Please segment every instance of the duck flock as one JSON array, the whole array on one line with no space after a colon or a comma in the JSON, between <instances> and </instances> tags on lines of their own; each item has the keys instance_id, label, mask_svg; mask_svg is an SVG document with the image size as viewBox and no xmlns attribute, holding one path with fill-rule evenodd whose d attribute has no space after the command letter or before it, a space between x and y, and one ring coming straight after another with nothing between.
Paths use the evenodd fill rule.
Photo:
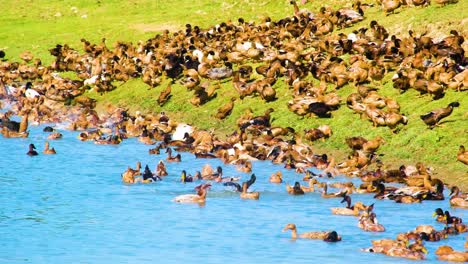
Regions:
<instances>
[{"instance_id":1,"label":"duck flock","mask_svg":"<svg viewBox=\"0 0 468 264\"><path fill-rule=\"evenodd\" d=\"M349 195L355 193L373 193L375 199L389 199L399 203L419 203L425 200L444 200L445 183L433 176L433 171L421 162L392 169L383 169L383 162L377 151L386 140L380 136L370 139L356 136L345 139L351 153L347 159L339 162L329 155L314 153L308 142L332 136L332 129L326 125L300 133L289 127L273 126L270 114L276 109L268 108L263 115L254 115L252 111L246 111L237 119L237 129L223 140L211 130L201 130L170 118L171 113L131 113L126 109L109 105L99 114L95 109L97 102L84 94L91 90L102 94L117 89L116 83L139 78L152 89L157 89L166 79L170 80L155 99L162 109L172 96L172 84L184 85L192 93L191 104L201 106L214 98L221 82L230 81L237 94L225 102L212 117L221 120L229 116L239 99L259 96L261 101L269 102L277 99L275 84L283 81L293 95L288 104L289 110L301 116L330 117L343 101L335 90L349 83L356 89L346 99L346 106L376 126L386 126L394 133L409 122L396 100L380 95L374 84L379 84L387 73L396 72L392 79L394 88L402 92L414 89L437 100L450 88L463 96L468 86L467 62L462 45L465 39L455 30L441 40L409 31L408 37L398 38L374 21L348 35L334 32L363 20L367 6L355 1L352 8L335 10L323 7L316 13L301 9L292 1L293 15L274 21L268 17L258 23L247 22L240 17L236 22L228 21L205 29L187 24L184 29L176 32L165 31L148 40L135 44L119 41L110 49L104 40L96 45L82 38L83 53L62 43L49 50L55 60L47 67L29 52L21 53L22 63L3 59L0 65L0 101L4 108L0 120L1 134L7 138L27 138L29 123L67 123L68 129L79 131L79 139L97 144L119 144L127 138L136 137L144 144L151 145L148 154L168 153L165 161L160 161L153 173L146 164L142 174L140 162L135 169L129 167L121 175L124 184L151 183L163 180L167 174L165 162L182 162L180 154L173 155L173 151L193 153L197 158L218 158L226 164L237 165L242 172L251 173L251 178L239 184L240 178L224 177L222 165L214 169L207 164L194 175L181 171L181 183L201 181L193 193L175 197L174 202L192 202L204 204L212 184L221 184L240 193L241 199L261 199L261 193L248 191L258 178L252 170L252 161L267 160L295 171L306 185L299 180L292 186L286 184L285 191L292 195L303 195L308 192L321 192L322 198L340 198L347 206L331 209L333 214L357 216L359 227L368 232L385 232L385 227L380 224L374 211L374 204L352 203ZM462 219L438 208L435 212L437 221L445 223L445 229L437 230L431 226L420 226L393 239L376 240L365 251L412 259L425 259L424 242L438 241L468 230ZM435 129L443 118L449 116L460 103L456 101L419 116L429 129ZM283 229L292 231L292 238L320 239L330 243L342 240L337 231L320 231L297 234L297 226L291 222ZM441 246L436 253L441 260L468 261L468 253L455 251L450 246ZM457 186L450 186L449 205L468 209L468 193L461 192ZM320 181L324 178L332 179L338 175L361 178L362 184L357 186L351 182ZM390 13L401 5L401 1L384 1L380 2L384 12ZM468 165L468 152L460 145L457 160ZM60 139L61 134L52 127L47 127L48 140ZM273 184L283 184L281 172L276 172L268 180ZM43 154L57 154L46 141ZM32 156L39 155L32 143L27 154ZM64 72L76 73L75 79L59 76ZM410 5L425 5L428 1L412 0ZM309 168L323 170L321 174L314 174ZM21 116L21 122L14 121L11 116ZM399 3L396 8L390 6L394 2ZM331 194L329 188L339 189ZM444 4L456 1L439 1ZM6 53L0 50L0 58Z\"/></svg>"}]
</instances>

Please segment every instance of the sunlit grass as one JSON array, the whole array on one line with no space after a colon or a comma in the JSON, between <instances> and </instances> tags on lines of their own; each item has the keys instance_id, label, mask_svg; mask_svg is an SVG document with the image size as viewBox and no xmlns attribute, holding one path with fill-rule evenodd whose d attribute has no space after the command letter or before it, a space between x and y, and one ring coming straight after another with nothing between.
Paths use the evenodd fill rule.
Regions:
<instances>
[{"instance_id":1,"label":"sunlit grass","mask_svg":"<svg viewBox=\"0 0 468 264\"><path fill-rule=\"evenodd\" d=\"M216 128L222 136L234 131L237 118L249 107L256 114L263 114L266 108L271 107L276 110L272 114L274 126L291 126L298 132L324 124L332 126L333 136L325 142L313 142L316 151L331 151L344 158L348 151L344 141L346 137L361 135L369 139L381 134L387 142L378 152L385 154L382 159L394 167L400 163L413 164L420 160L436 168L437 177L468 188L467 170L465 165L456 161L456 154L459 145L467 145L467 108L468 100L466 94L448 90L445 97L436 101L427 96L420 97L414 90L400 95L390 81L392 73L388 73L379 93L396 99L401 104L401 112L409 116L409 123L394 136L387 127L373 128L371 122L361 119L344 105L334 112L332 118L324 119L300 117L288 110L287 103L293 97L284 82L278 81L275 87L278 99L267 104L258 97L248 97L243 100L238 99L231 115L221 122L212 117L218 107L237 94L229 81L224 82L215 99L200 107L193 106L188 102L193 94L177 83L172 86L173 97L162 107L157 104L156 99L168 83L167 79L158 87L151 89L140 80L131 80L125 83L116 83L117 89L103 95L91 93L86 94L99 100L99 109L108 103L128 107L131 111L156 112L163 110L170 113L175 118L203 129ZM145 40L166 29L172 31L184 28L187 23L205 28L227 20L235 21L242 16L246 21L258 22L268 16L276 20L293 14L288 0L270 1L227 0L177 1L143 0L136 1L68 0L3 1L0 19L0 48L6 51L8 60L19 60L19 54L27 49L47 64L53 59L47 50L58 44L66 43L78 50L82 49L81 37L97 44L104 37L109 48L117 41L129 41L135 43L140 40ZM463 10L468 10L468 1L461 1L457 4L441 8L435 4L425 8L400 8L395 15L385 16L374 1L361 1L373 5L365 9L366 19L351 28L342 29L344 33L369 25L371 20L376 20L388 29L391 34L406 35L410 29L419 34L425 33L437 39L447 35L450 29L456 29L466 37L468 33L467 18ZM459 101L461 105L446 120L444 126L429 130L418 116L435 108L444 107L453 101ZM335 8L352 6L350 1L336 0L332 1L311 1L300 8L307 8L315 12L324 4ZM346 86L337 91L344 103L347 96L354 88Z\"/></svg>"}]
</instances>

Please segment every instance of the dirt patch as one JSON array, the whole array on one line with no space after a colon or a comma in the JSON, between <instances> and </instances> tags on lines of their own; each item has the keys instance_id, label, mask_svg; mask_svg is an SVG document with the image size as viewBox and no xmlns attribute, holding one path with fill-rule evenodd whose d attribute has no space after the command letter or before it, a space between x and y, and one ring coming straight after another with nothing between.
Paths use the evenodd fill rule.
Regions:
<instances>
[{"instance_id":1,"label":"dirt patch","mask_svg":"<svg viewBox=\"0 0 468 264\"><path fill-rule=\"evenodd\" d=\"M152 32L161 32L165 30L169 30L171 32L177 31L181 29L181 27L182 26L173 24L167 23L160 24L154 23L140 23L138 24L134 24L130 26L130 28L136 30L141 31L145 33Z\"/></svg>"}]
</instances>

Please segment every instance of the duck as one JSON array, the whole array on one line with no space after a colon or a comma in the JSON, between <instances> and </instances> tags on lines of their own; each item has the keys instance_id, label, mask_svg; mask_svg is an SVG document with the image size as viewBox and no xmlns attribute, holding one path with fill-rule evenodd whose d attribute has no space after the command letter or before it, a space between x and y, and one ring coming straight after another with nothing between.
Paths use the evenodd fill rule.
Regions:
<instances>
[{"instance_id":1,"label":"duck","mask_svg":"<svg viewBox=\"0 0 468 264\"><path fill-rule=\"evenodd\" d=\"M436 221L439 222L449 225L449 224L453 224L453 225L462 223L463 221L461 218L454 216L451 215L449 211L446 210L444 213L441 208L437 208L434 213L433 216L436 216Z\"/></svg>"},{"instance_id":2,"label":"duck","mask_svg":"<svg viewBox=\"0 0 468 264\"><path fill-rule=\"evenodd\" d=\"M184 183L189 182L193 182L194 180L194 178L190 176L187 176L186 170L182 170L181 177L181 182Z\"/></svg>"},{"instance_id":3,"label":"duck","mask_svg":"<svg viewBox=\"0 0 468 264\"><path fill-rule=\"evenodd\" d=\"M142 175L142 182L145 183L155 182L156 181L160 180L162 179L158 176L152 173L147 164L144 169L144 171Z\"/></svg>"},{"instance_id":4,"label":"duck","mask_svg":"<svg viewBox=\"0 0 468 264\"><path fill-rule=\"evenodd\" d=\"M448 261L457 262L467 262L468 260L468 253L466 252L462 252L456 251L451 247L446 245L442 245L434 252L437 256L438 260Z\"/></svg>"},{"instance_id":5,"label":"duck","mask_svg":"<svg viewBox=\"0 0 468 264\"><path fill-rule=\"evenodd\" d=\"M364 231L377 232L383 232L385 231L385 227L377 222L375 213L371 212L373 213L371 213L367 215L362 215L359 220L358 225L358 227L364 230Z\"/></svg>"},{"instance_id":6,"label":"duck","mask_svg":"<svg viewBox=\"0 0 468 264\"><path fill-rule=\"evenodd\" d=\"M38 154L38 152L34 149L36 149L35 145L31 143L30 145L29 143L29 150L26 154L30 156L37 156Z\"/></svg>"},{"instance_id":7,"label":"duck","mask_svg":"<svg viewBox=\"0 0 468 264\"><path fill-rule=\"evenodd\" d=\"M207 185L206 187L198 189L197 194L185 194L177 196L173 199L174 202L179 203L194 203L203 204L206 202L207 188L212 185Z\"/></svg>"},{"instance_id":8,"label":"duck","mask_svg":"<svg viewBox=\"0 0 468 264\"><path fill-rule=\"evenodd\" d=\"M452 112L455 107L459 107L460 106L459 102L452 102L445 108L441 108L433 110L432 111L422 115L420 115L420 117L423 121L428 127L428 128L432 129L437 126L442 119L448 117Z\"/></svg>"},{"instance_id":9,"label":"duck","mask_svg":"<svg viewBox=\"0 0 468 264\"><path fill-rule=\"evenodd\" d=\"M321 196L323 198L336 198L343 197L343 195L347 193L347 190L334 193L328 193L328 184L325 184L323 187L323 188Z\"/></svg>"},{"instance_id":10,"label":"duck","mask_svg":"<svg viewBox=\"0 0 468 264\"><path fill-rule=\"evenodd\" d=\"M250 179L247 181L242 183L242 186L235 182L229 181L231 182L226 182L222 185L227 186L234 186L239 193L240 191L240 198L245 199L253 199L258 200L260 196L260 192L249 192L247 191L250 186L256 181L256 177L255 174L252 174Z\"/></svg>"},{"instance_id":11,"label":"duck","mask_svg":"<svg viewBox=\"0 0 468 264\"><path fill-rule=\"evenodd\" d=\"M392 13L401 6L401 1L399 0L382 0L381 3L382 9L385 13L386 17L387 16L391 13Z\"/></svg>"},{"instance_id":12,"label":"duck","mask_svg":"<svg viewBox=\"0 0 468 264\"><path fill-rule=\"evenodd\" d=\"M43 151L43 154L56 154L56 152L54 148L52 147L53 148L49 148L49 143L47 140L45 143L45 147Z\"/></svg>"},{"instance_id":13,"label":"duck","mask_svg":"<svg viewBox=\"0 0 468 264\"><path fill-rule=\"evenodd\" d=\"M333 214L338 215L342 215L357 216L361 213L359 212L362 211L366 210L366 208L362 202L358 202L351 206L351 197L347 195L344 195L343 199L340 203L347 202L347 206L343 208L344 207L338 207L330 208Z\"/></svg>"},{"instance_id":14,"label":"duck","mask_svg":"<svg viewBox=\"0 0 468 264\"><path fill-rule=\"evenodd\" d=\"M163 161L161 160L160 160L157 165L156 168L156 175L161 177L163 176L167 176L168 174L166 167Z\"/></svg>"},{"instance_id":15,"label":"duck","mask_svg":"<svg viewBox=\"0 0 468 264\"><path fill-rule=\"evenodd\" d=\"M158 106L162 106L172 97L171 93L172 87L173 82L170 82L163 91L162 90L157 100L157 103L160 105Z\"/></svg>"},{"instance_id":16,"label":"duck","mask_svg":"<svg viewBox=\"0 0 468 264\"><path fill-rule=\"evenodd\" d=\"M47 138L47 139L52 140L59 139L63 137L63 135L59 132L54 130L53 133L49 134Z\"/></svg>"},{"instance_id":17,"label":"duck","mask_svg":"<svg viewBox=\"0 0 468 264\"><path fill-rule=\"evenodd\" d=\"M465 164L466 165L468 165L468 151L466 151L464 146L462 145L460 145L459 150L457 154L457 161L459 161Z\"/></svg>"},{"instance_id":18,"label":"duck","mask_svg":"<svg viewBox=\"0 0 468 264\"><path fill-rule=\"evenodd\" d=\"M219 177L220 176L222 176L223 170L221 166L217 166L216 171L216 173L209 164L205 164L202 169L201 174L204 180L213 180Z\"/></svg>"},{"instance_id":19,"label":"duck","mask_svg":"<svg viewBox=\"0 0 468 264\"><path fill-rule=\"evenodd\" d=\"M450 198L449 202L451 206L464 208L468 208L468 193L460 193L460 191L458 187L456 186L452 186L450 194Z\"/></svg>"},{"instance_id":20,"label":"duck","mask_svg":"<svg viewBox=\"0 0 468 264\"><path fill-rule=\"evenodd\" d=\"M300 238L303 239L316 239L323 240L327 239L328 241L326 242L332 242L341 241L341 237L339 236L338 235L336 231L321 231L307 232L299 234L297 234L297 229L296 225L292 223L288 223L283 229L282 232L286 232L287 230L291 230L292 234L291 238L294 239Z\"/></svg>"},{"instance_id":21,"label":"duck","mask_svg":"<svg viewBox=\"0 0 468 264\"><path fill-rule=\"evenodd\" d=\"M301 187L300 183L299 182L295 182L294 186L290 186L289 184L286 185L286 189L289 194L296 195L303 195L305 194Z\"/></svg>"},{"instance_id":22,"label":"duck","mask_svg":"<svg viewBox=\"0 0 468 264\"><path fill-rule=\"evenodd\" d=\"M140 178L136 179L135 177L139 175L141 175L140 168L141 170L141 162L138 161L136 165L136 169L132 169L129 165L127 169L125 172L121 174L122 180L124 183L131 184L137 183L140 179L141 180Z\"/></svg>"},{"instance_id":23,"label":"duck","mask_svg":"<svg viewBox=\"0 0 468 264\"><path fill-rule=\"evenodd\" d=\"M170 148L166 148L166 153L168 154L166 160L166 161L171 162L181 162L181 157L180 153L175 156L172 156L172 149Z\"/></svg>"},{"instance_id":24,"label":"duck","mask_svg":"<svg viewBox=\"0 0 468 264\"><path fill-rule=\"evenodd\" d=\"M215 118L222 120L224 119L231 114L234 107L234 103L236 99L235 97L232 97L228 102L217 109L217 113L215 114Z\"/></svg>"},{"instance_id":25,"label":"duck","mask_svg":"<svg viewBox=\"0 0 468 264\"><path fill-rule=\"evenodd\" d=\"M283 179L282 181L282 175L281 171L277 171L277 172L272 174L269 179L269 182L274 183L282 183Z\"/></svg>"}]
</instances>

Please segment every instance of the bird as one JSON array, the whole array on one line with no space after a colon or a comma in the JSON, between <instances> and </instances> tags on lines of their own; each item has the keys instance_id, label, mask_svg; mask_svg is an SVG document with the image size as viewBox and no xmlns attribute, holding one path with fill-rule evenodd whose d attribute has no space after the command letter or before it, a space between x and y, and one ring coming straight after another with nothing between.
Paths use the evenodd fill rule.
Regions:
<instances>
[{"instance_id":1,"label":"bird","mask_svg":"<svg viewBox=\"0 0 468 264\"><path fill-rule=\"evenodd\" d=\"M234 101L237 99L234 97L232 97L227 103L222 106L218 108L217 112L215 115L216 118L221 120L225 118L230 115L232 111L234 106Z\"/></svg>"},{"instance_id":2,"label":"bird","mask_svg":"<svg viewBox=\"0 0 468 264\"><path fill-rule=\"evenodd\" d=\"M339 236L338 235L336 231L322 231L306 232L301 234L297 234L297 228L295 224L291 223L289 223L284 227L282 231L284 232L288 230L292 230L292 239L302 238L303 239L319 239L323 240L327 242L334 242L341 241L341 237Z\"/></svg>"},{"instance_id":3,"label":"bird","mask_svg":"<svg viewBox=\"0 0 468 264\"><path fill-rule=\"evenodd\" d=\"M432 129L436 126L437 126L440 121L444 118L449 116L452 112L455 107L459 107L460 106L459 102L452 102L446 107L433 110L432 111L422 115L420 117L429 128Z\"/></svg>"},{"instance_id":4,"label":"bird","mask_svg":"<svg viewBox=\"0 0 468 264\"><path fill-rule=\"evenodd\" d=\"M28 150L27 155L32 156L37 156L38 154L38 153L35 149L37 148L33 145L35 144L30 143L32 144L29 144L29 152Z\"/></svg>"},{"instance_id":5,"label":"bird","mask_svg":"<svg viewBox=\"0 0 468 264\"><path fill-rule=\"evenodd\" d=\"M258 200L260 195L260 193L258 192L247 192L248 188L256 181L256 177L255 174L252 174L250 179L247 181L242 183L242 188L241 185L235 182L226 182L222 185L227 186L233 186L235 187L237 191L241 193L240 196L243 199L254 199Z\"/></svg>"},{"instance_id":6,"label":"bird","mask_svg":"<svg viewBox=\"0 0 468 264\"><path fill-rule=\"evenodd\" d=\"M54 148L52 147L53 148L49 148L49 143L47 140L45 143L45 147L43 151L43 154L56 154L56 152Z\"/></svg>"},{"instance_id":7,"label":"bird","mask_svg":"<svg viewBox=\"0 0 468 264\"><path fill-rule=\"evenodd\" d=\"M162 106L170 99L172 95L171 94L171 89L173 81L172 83L171 81L163 91L162 90L157 100L158 104L161 106Z\"/></svg>"},{"instance_id":8,"label":"bird","mask_svg":"<svg viewBox=\"0 0 468 264\"><path fill-rule=\"evenodd\" d=\"M464 146L462 145L460 145L459 150L457 156L457 160L465 164L466 165L468 165L468 151L466 151Z\"/></svg>"}]
</instances>

